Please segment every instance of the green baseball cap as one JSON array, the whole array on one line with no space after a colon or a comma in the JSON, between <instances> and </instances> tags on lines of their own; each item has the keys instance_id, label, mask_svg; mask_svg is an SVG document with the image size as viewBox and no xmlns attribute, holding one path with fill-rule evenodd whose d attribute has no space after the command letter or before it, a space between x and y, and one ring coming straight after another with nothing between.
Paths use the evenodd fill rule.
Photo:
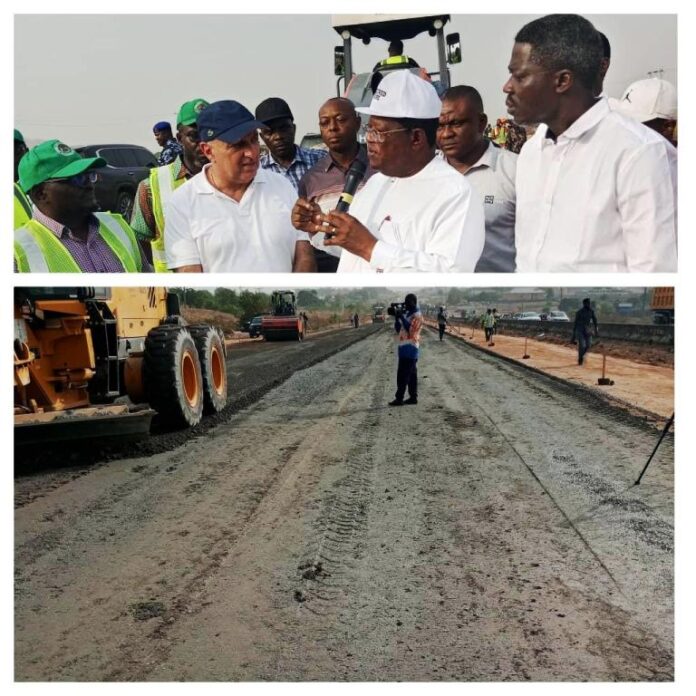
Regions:
<instances>
[{"instance_id":1,"label":"green baseball cap","mask_svg":"<svg viewBox=\"0 0 696 696\"><path fill-rule=\"evenodd\" d=\"M195 124L200 112L210 104L204 99L197 98L186 102L180 108L177 117L177 125L182 125L187 126Z\"/></svg>"},{"instance_id":2,"label":"green baseball cap","mask_svg":"<svg viewBox=\"0 0 696 696\"><path fill-rule=\"evenodd\" d=\"M24 155L19 164L18 171L20 184L23 190L29 192L33 187L50 179L67 178L74 176L89 170L106 166L106 161L100 157L84 158L70 147L58 140L48 140L32 148Z\"/></svg>"},{"instance_id":3,"label":"green baseball cap","mask_svg":"<svg viewBox=\"0 0 696 696\"><path fill-rule=\"evenodd\" d=\"M22 134L18 129L14 129L14 141L18 141L24 143L25 143L25 140Z\"/></svg>"}]
</instances>

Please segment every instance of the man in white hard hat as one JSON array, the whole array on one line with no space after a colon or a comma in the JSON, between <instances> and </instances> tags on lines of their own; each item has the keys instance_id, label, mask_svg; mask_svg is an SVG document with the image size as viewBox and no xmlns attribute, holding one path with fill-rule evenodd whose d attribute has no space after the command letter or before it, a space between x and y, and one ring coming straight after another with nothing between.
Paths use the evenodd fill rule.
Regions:
<instances>
[{"instance_id":1,"label":"man in white hard hat","mask_svg":"<svg viewBox=\"0 0 696 696\"><path fill-rule=\"evenodd\" d=\"M674 136L675 127L677 122L677 89L673 84L665 80L653 77L634 82L629 86L616 106L618 111L640 122L665 137L671 144L676 146L676 140Z\"/></svg>"},{"instance_id":2,"label":"man in white hard hat","mask_svg":"<svg viewBox=\"0 0 696 696\"><path fill-rule=\"evenodd\" d=\"M369 163L377 171L356 195L348 214L332 211L325 215L308 202L303 213L294 217L294 224L311 234L322 231L328 234L324 244L344 248L337 272L473 272L483 249L485 234L483 204L466 179L435 154L436 134L442 104L432 84L406 69L387 74L379 84L369 107L356 109L370 117L365 133Z\"/></svg>"}]
</instances>

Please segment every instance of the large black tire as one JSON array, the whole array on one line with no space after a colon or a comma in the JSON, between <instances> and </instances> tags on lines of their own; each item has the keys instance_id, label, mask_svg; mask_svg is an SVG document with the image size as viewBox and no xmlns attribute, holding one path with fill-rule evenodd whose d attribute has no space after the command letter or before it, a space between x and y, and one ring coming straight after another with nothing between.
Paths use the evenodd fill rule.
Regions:
<instances>
[{"instance_id":1,"label":"large black tire","mask_svg":"<svg viewBox=\"0 0 696 696\"><path fill-rule=\"evenodd\" d=\"M134 204L134 196L133 192L123 190L118 193L115 206L115 212L122 215L126 221L130 221Z\"/></svg>"},{"instance_id":2,"label":"large black tire","mask_svg":"<svg viewBox=\"0 0 696 696\"><path fill-rule=\"evenodd\" d=\"M228 386L226 367L226 352L224 338L216 327L208 325L193 325L188 328L195 342L201 367L203 381L204 399L204 413L208 414L220 412L226 406Z\"/></svg>"},{"instance_id":3,"label":"large black tire","mask_svg":"<svg viewBox=\"0 0 696 696\"><path fill-rule=\"evenodd\" d=\"M146 394L150 404L158 413L164 422L175 427L190 427L199 423L203 415L204 399L203 378L196 345L191 334L187 328L178 326L160 326L151 330L146 337L144 359L144 381Z\"/></svg>"}]
</instances>

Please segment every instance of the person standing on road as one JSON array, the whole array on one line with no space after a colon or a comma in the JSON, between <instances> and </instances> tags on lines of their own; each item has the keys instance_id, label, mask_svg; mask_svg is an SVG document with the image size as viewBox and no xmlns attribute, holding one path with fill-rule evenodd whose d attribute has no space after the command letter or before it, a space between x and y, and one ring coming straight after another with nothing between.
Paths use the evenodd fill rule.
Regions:
<instances>
[{"instance_id":1,"label":"person standing on road","mask_svg":"<svg viewBox=\"0 0 696 696\"><path fill-rule=\"evenodd\" d=\"M405 297L403 310L395 310L395 330L399 337L397 380L397 389L394 400L389 402L389 406L416 405L418 400L417 363L419 356L420 335L422 326L422 317L415 294L409 293ZM404 400L406 389L408 389L409 398Z\"/></svg>"},{"instance_id":2,"label":"person standing on road","mask_svg":"<svg viewBox=\"0 0 696 696\"><path fill-rule=\"evenodd\" d=\"M291 211L296 199L296 192L283 176L259 168L260 150L257 131L262 125L244 106L234 100L222 100L211 104L200 112L197 121L201 152L209 161L200 172L173 193L166 211L165 244L168 267L180 272L311 272L315 270L314 253L307 234L296 230L291 224Z\"/></svg>"},{"instance_id":3,"label":"person standing on road","mask_svg":"<svg viewBox=\"0 0 696 696\"><path fill-rule=\"evenodd\" d=\"M19 163L19 179L22 189L28 192L34 205L32 218L14 232L14 253L15 269L19 272L140 272L153 270L143 255L134 232L120 214L97 212L99 208L95 195L96 170L106 166L106 161L99 157L85 158L65 144L57 140L48 140L29 150Z\"/></svg>"},{"instance_id":4,"label":"person standing on road","mask_svg":"<svg viewBox=\"0 0 696 696\"><path fill-rule=\"evenodd\" d=\"M494 332L495 322L495 318L492 309L488 308L483 318L483 326L485 333L485 338L488 346L493 345L492 337Z\"/></svg>"},{"instance_id":5,"label":"person standing on road","mask_svg":"<svg viewBox=\"0 0 696 696\"><path fill-rule=\"evenodd\" d=\"M582 302L583 307L576 312L571 342L578 345L578 365L583 364L585 354L589 351L592 343L591 325L594 324L594 336L598 338L598 325L595 313L591 306L591 302L589 298L585 298Z\"/></svg>"},{"instance_id":6,"label":"person standing on road","mask_svg":"<svg viewBox=\"0 0 696 696\"><path fill-rule=\"evenodd\" d=\"M335 97L326 101L319 110L319 127L322 139L328 150L328 156L317 161L301 179L298 189L299 198L293 209L293 225L298 229L303 229L311 219L311 215L322 212L327 213L335 208L345 187L347 174L354 162L358 161L365 165L366 169L362 182L358 185L358 191L375 172L369 165L366 147L358 142L358 133L361 127L361 121L352 102L345 98ZM305 230L312 234L312 244L315 248L318 272L336 272L342 248L335 246L324 246L324 232L315 233L312 228Z\"/></svg>"},{"instance_id":7,"label":"person standing on road","mask_svg":"<svg viewBox=\"0 0 696 696\"><path fill-rule=\"evenodd\" d=\"M261 157L260 164L261 168L283 175L297 191L301 179L314 164L327 156L326 150L318 149L303 148L295 145L296 129L293 115L286 101L277 97L270 97L261 102L255 109L255 119L261 123L259 133L269 152Z\"/></svg>"},{"instance_id":8,"label":"person standing on road","mask_svg":"<svg viewBox=\"0 0 696 696\"><path fill-rule=\"evenodd\" d=\"M149 177L139 183L130 224L140 241L151 248L152 258L156 272L168 272L164 240L165 221L164 216L165 208L174 191L199 172L208 161L199 148L200 141L196 121L199 114L209 103L202 99L193 99L182 105L177 116L177 139L182 149L181 154L172 163L152 169Z\"/></svg>"},{"instance_id":9,"label":"person standing on road","mask_svg":"<svg viewBox=\"0 0 696 696\"><path fill-rule=\"evenodd\" d=\"M354 328L358 328L359 326L359 316L357 312L356 312L353 317L353 322Z\"/></svg>"},{"instance_id":10,"label":"person standing on road","mask_svg":"<svg viewBox=\"0 0 696 696\"><path fill-rule=\"evenodd\" d=\"M540 124L521 152L517 162L516 185L517 200L515 238L517 272L674 272L677 268L677 188L676 149L657 133L610 109L607 97L595 97L603 56L602 41L591 22L577 15L549 15L528 23L517 33L508 69L511 75L503 87L508 111L519 125Z\"/></svg>"},{"instance_id":11,"label":"person standing on road","mask_svg":"<svg viewBox=\"0 0 696 696\"><path fill-rule=\"evenodd\" d=\"M163 166L174 162L181 154L182 149L180 143L174 138L170 123L165 121L159 121L153 128L153 132L158 143L162 147L162 151L157 156L158 165Z\"/></svg>"},{"instance_id":12,"label":"person standing on road","mask_svg":"<svg viewBox=\"0 0 696 696\"><path fill-rule=\"evenodd\" d=\"M515 176L518 155L503 148L497 147L484 135L488 122L480 93L473 86L459 85L448 89L444 94L437 132L438 145L448 163L466 178L482 198L485 217L485 246L475 268L475 272L515 272Z\"/></svg>"},{"instance_id":13,"label":"person standing on road","mask_svg":"<svg viewBox=\"0 0 696 696\"><path fill-rule=\"evenodd\" d=\"M18 171L19 163L28 150L23 136L19 130L14 129L14 229L18 229L31 219L32 215L32 205L29 199L19 183L19 175Z\"/></svg>"},{"instance_id":14,"label":"person standing on road","mask_svg":"<svg viewBox=\"0 0 696 696\"><path fill-rule=\"evenodd\" d=\"M443 342L443 337L445 333L447 324L448 324L447 315L444 306L441 306L438 312L437 319L439 335L439 340Z\"/></svg>"},{"instance_id":15,"label":"person standing on road","mask_svg":"<svg viewBox=\"0 0 696 696\"><path fill-rule=\"evenodd\" d=\"M307 232L326 232L332 235L324 244L341 246L343 250L337 271L358 273L421 271L426 272L472 272L483 250L485 233L483 203L468 181L435 154L438 119L441 111L441 102L433 85L407 70L390 72L383 80L368 107L355 109L370 116L366 135L368 158L372 167L378 171L355 196L349 213L332 211L325 215L313 215Z\"/></svg>"}]
</instances>

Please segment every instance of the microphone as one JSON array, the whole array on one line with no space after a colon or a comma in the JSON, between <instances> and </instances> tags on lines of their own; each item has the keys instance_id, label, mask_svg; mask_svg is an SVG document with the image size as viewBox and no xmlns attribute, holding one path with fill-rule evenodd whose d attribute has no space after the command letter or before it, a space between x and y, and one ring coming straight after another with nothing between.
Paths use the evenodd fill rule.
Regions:
<instances>
[{"instance_id":1,"label":"microphone","mask_svg":"<svg viewBox=\"0 0 696 696\"><path fill-rule=\"evenodd\" d=\"M344 188L335 210L338 212L347 212L353 200L354 195L360 183L364 177L366 169L366 164L360 160L356 159L350 167L346 175Z\"/></svg>"}]
</instances>

